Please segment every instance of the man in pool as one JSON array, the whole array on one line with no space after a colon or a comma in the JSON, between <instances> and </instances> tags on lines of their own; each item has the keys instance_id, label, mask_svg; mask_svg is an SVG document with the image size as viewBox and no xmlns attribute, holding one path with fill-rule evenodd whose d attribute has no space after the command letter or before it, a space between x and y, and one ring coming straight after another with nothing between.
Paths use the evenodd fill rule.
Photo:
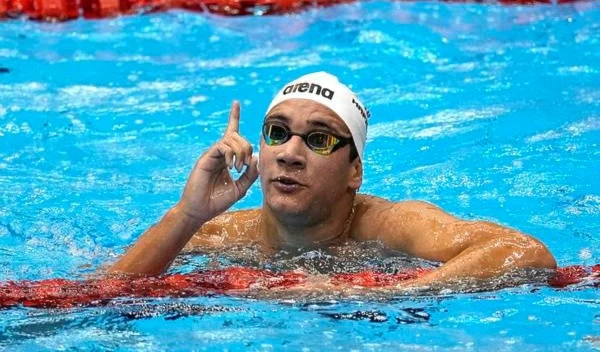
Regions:
<instances>
[{"instance_id":1,"label":"man in pool","mask_svg":"<svg viewBox=\"0 0 600 352\"><path fill-rule=\"evenodd\" d=\"M329 73L319 72L303 76L285 85L269 105L264 121L258 157L254 156L251 145L239 133L240 108L238 102L233 103L224 137L207 150L196 162L179 202L165 214L159 223L147 230L135 244L110 268L109 272L145 275L156 275L165 272L182 249L226 249L231 246L258 245L265 254L288 248L327 248L347 240L364 241L379 240L388 248L402 251L413 256L445 263L431 273L405 283L407 287L445 286L461 280L487 280L521 269L555 269L555 258L541 242L518 231L489 222L460 220L429 203L418 201L393 202L374 196L357 194L363 179L363 152L366 136L369 112L350 89ZM263 193L263 208L223 213L242 197L259 176ZM234 180L228 171L234 167L239 171L246 168L239 180Z\"/></svg>"}]
</instances>

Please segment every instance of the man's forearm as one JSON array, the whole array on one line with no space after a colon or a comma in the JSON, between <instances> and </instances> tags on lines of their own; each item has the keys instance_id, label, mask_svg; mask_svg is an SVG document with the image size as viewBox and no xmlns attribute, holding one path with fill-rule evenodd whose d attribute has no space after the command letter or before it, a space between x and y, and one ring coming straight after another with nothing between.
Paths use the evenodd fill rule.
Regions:
<instances>
[{"instance_id":1,"label":"man's forearm","mask_svg":"<svg viewBox=\"0 0 600 352\"><path fill-rule=\"evenodd\" d=\"M471 279L482 280L497 277L512 270L529 268L550 269L556 268L556 262L554 258L542 243L528 236L520 234L513 237L505 237L493 238L468 248L447 262L438 269L420 278L410 282L410 286L442 286L465 279Z\"/></svg>"},{"instance_id":2,"label":"man's forearm","mask_svg":"<svg viewBox=\"0 0 600 352\"><path fill-rule=\"evenodd\" d=\"M157 275L165 272L172 262L192 236L193 236L203 224L186 216L175 206L166 213L159 223L148 229L128 251L113 265L107 271L111 273L121 273L143 275Z\"/></svg>"}]
</instances>

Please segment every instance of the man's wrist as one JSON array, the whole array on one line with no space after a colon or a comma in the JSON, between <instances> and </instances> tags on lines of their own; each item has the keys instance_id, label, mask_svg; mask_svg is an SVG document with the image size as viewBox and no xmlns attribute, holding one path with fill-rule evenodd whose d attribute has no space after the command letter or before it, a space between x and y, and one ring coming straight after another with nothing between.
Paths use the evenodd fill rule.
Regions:
<instances>
[{"instance_id":1,"label":"man's wrist","mask_svg":"<svg viewBox=\"0 0 600 352\"><path fill-rule=\"evenodd\" d=\"M169 215L174 217L176 220L184 222L188 226L190 226L198 228L202 226L207 220L199 216L188 211L183 207L181 203L179 203L169 210Z\"/></svg>"}]
</instances>

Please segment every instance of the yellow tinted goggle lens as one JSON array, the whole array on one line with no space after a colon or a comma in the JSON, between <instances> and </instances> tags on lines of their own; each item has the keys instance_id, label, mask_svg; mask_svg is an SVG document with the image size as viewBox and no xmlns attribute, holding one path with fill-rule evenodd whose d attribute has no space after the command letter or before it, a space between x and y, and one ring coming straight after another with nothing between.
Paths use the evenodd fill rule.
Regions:
<instances>
[{"instance_id":1,"label":"yellow tinted goggle lens","mask_svg":"<svg viewBox=\"0 0 600 352\"><path fill-rule=\"evenodd\" d=\"M285 143L289 139L289 135L287 130L283 127L278 125L272 124L267 124L264 129L264 133L265 141L268 145L279 145Z\"/></svg>"},{"instance_id":2,"label":"yellow tinted goggle lens","mask_svg":"<svg viewBox=\"0 0 600 352\"><path fill-rule=\"evenodd\" d=\"M331 154L334 148L340 141L339 139L332 135L324 132L312 132L306 135L294 134L290 132L287 128L281 125L272 123L268 123L264 125L263 130L264 138L267 145L280 145L288 141L292 135L296 135L300 136L311 150L322 155L327 155Z\"/></svg>"},{"instance_id":3,"label":"yellow tinted goggle lens","mask_svg":"<svg viewBox=\"0 0 600 352\"><path fill-rule=\"evenodd\" d=\"M310 148L314 151L320 154L326 154L324 155L330 154L333 148L339 141L337 138L329 134L321 132L313 132L308 134L306 141Z\"/></svg>"}]
</instances>

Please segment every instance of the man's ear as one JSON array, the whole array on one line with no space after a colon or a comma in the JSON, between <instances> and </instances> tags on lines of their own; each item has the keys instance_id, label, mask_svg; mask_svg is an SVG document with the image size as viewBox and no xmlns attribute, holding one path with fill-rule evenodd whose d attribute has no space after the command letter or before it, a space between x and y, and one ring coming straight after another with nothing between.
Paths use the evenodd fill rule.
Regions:
<instances>
[{"instance_id":1,"label":"man's ear","mask_svg":"<svg viewBox=\"0 0 600 352\"><path fill-rule=\"evenodd\" d=\"M358 190L362 184L363 176L363 168L362 161L358 157L352 162L351 169L349 175L348 187L354 191L358 191Z\"/></svg>"}]
</instances>

